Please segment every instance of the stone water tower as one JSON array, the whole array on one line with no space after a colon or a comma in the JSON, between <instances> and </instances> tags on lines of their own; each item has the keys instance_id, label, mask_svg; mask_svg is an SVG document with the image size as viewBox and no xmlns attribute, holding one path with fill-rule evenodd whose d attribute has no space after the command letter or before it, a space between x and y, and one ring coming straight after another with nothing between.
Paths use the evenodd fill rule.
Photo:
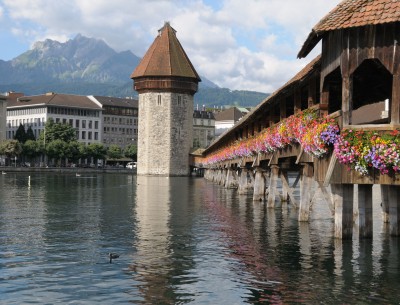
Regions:
<instances>
[{"instance_id":1,"label":"stone water tower","mask_svg":"<svg viewBox=\"0 0 400 305\"><path fill-rule=\"evenodd\" d=\"M189 154L193 140L193 97L198 88L198 84L201 80L176 36L176 32L167 21L159 31L158 35L131 76L134 81L134 88L139 94L138 156L137 175L185 176L189 174Z\"/></svg>"}]
</instances>

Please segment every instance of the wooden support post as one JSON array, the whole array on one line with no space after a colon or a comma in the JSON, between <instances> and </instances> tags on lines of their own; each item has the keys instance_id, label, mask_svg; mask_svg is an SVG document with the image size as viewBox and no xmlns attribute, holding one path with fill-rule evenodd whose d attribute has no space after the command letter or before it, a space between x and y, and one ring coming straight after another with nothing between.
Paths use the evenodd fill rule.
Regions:
<instances>
[{"instance_id":1,"label":"wooden support post","mask_svg":"<svg viewBox=\"0 0 400 305\"><path fill-rule=\"evenodd\" d=\"M227 175L227 169L223 168L222 170L221 168L221 179L219 184L223 186L225 185L225 183Z\"/></svg>"},{"instance_id":2,"label":"wooden support post","mask_svg":"<svg viewBox=\"0 0 400 305\"><path fill-rule=\"evenodd\" d=\"M282 188L287 190L287 194L290 199L291 203L293 204L295 208L298 208L299 204L297 200L294 195L293 190L289 185L288 180L287 171L285 176L282 172L281 174Z\"/></svg>"},{"instance_id":3,"label":"wooden support post","mask_svg":"<svg viewBox=\"0 0 400 305\"><path fill-rule=\"evenodd\" d=\"M332 215L334 215L334 209L335 209L333 200L332 195L332 194L328 192L326 188L322 182L319 181L317 182L324 198L327 203L328 203L330 211L331 211Z\"/></svg>"},{"instance_id":4,"label":"wooden support post","mask_svg":"<svg viewBox=\"0 0 400 305\"><path fill-rule=\"evenodd\" d=\"M247 168L242 168L241 171L239 178L238 195L247 194L249 190L248 181L248 172Z\"/></svg>"},{"instance_id":5,"label":"wooden support post","mask_svg":"<svg viewBox=\"0 0 400 305\"><path fill-rule=\"evenodd\" d=\"M234 172L232 168L229 168L226 170L227 172L225 184L225 188L235 188L236 184L235 181Z\"/></svg>"},{"instance_id":6,"label":"wooden support post","mask_svg":"<svg viewBox=\"0 0 400 305\"><path fill-rule=\"evenodd\" d=\"M344 77L342 83L342 109L343 125L344 127L352 124L352 110L353 106L352 95L353 91L352 86L353 88L353 82L352 77Z\"/></svg>"},{"instance_id":7,"label":"wooden support post","mask_svg":"<svg viewBox=\"0 0 400 305\"><path fill-rule=\"evenodd\" d=\"M255 171L256 169L254 186L253 195L253 201L264 201L265 199L265 178L263 174L263 171L261 167L257 167L256 166Z\"/></svg>"},{"instance_id":8,"label":"wooden support post","mask_svg":"<svg viewBox=\"0 0 400 305\"><path fill-rule=\"evenodd\" d=\"M304 165L303 163L302 176L300 182L300 205L298 219L301 222L305 222L309 221L311 194L311 190L313 179L313 165L310 163L305 163Z\"/></svg>"},{"instance_id":9,"label":"wooden support post","mask_svg":"<svg viewBox=\"0 0 400 305\"><path fill-rule=\"evenodd\" d=\"M297 87L294 91L294 114L301 112L301 91L299 87Z\"/></svg>"},{"instance_id":10,"label":"wooden support post","mask_svg":"<svg viewBox=\"0 0 400 305\"><path fill-rule=\"evenodd\" d=\"M332 184L331 187L334 198L335 210L335 228L334 237L341 239L352 239L353 219L353 213L354 185L350 184Z\"/></svg>"},{"instance_id":11,"label":"wooden support post","mask_svg":"<svg viewBox=\"0 0 400 305\"><path fill-rule=\"evenodd\" d=\"M400 74L393 75L392 93L391 106L390 112L391 116L390 121L391 124L399 124L400 122Z\"/></svg>"},{"instance_id":12,"label":"wooden support post","mask_svg":"<svg viewBox=\"0 0 400 305\"><path fill-rule=\"evenodd\" d=\"M317 83L318 78L314 77L310 80L310 82L308 88L308 107L311 107L316 104L316 103L317 97L316 99L317 93Z\"/></svg>"},{"instance_id":13,"label":"wooden support post","mask_svg":"<svg viewBox=\"0 0 400 305\"><path fill-rule=\"evenodd\" d=\"M373 230L373 225L372 220L373 222L372 207L372 184L359 184L358 187L358 198L359 220L359 238L372 238Z\"/></svg>"},{"instance_id":14,"label":"wooden support post","mask_svg":"<svg viewBox=\"0 0 400 305\"><path fill-rule=\"evenodd\" d=\"M381 199L382 215L382 219L384 223L389 223L389 185L380 185L381 193Z\"/></svg>"},{"instance_id":15,"label":"wooden support post","mask_svg":"<svg viewBox=\"0 0 400 305\"><path fill-rule=\"evenodd\" d=\"M222 168L218 170L217 183L217 184L221 185L223 179L224 169L223 170Z\"/></svg>"},{"instance_id":16,"label":"wooden support post","mask_svg":"<svg viewBox=\"0 0 400 305\"><path fill-rule=\"evenodd\" d=\"M255 175L252 170L248 172L250 180L249 183L249 188L254 188L255 179Z\"/></svg>"},{"instance_id":17,"label":"wooden support post","mask_svg":"<svg viewBox=\"0 0 400 305\"><path fill-rule=\"evenodd\" d=\"M280 175L282 183L282 188L281 201L283 202L287 202L289 198L289 186L287 182L288 180L288 174L287 170L281 170L281 174ZM286 183L282 182L285 181L286 181Z\"/></svg>"},{"instance_id":18,"label":"wooden support post","mask_svg":"<svg viewBox=\"0 0 400 305\"><path fill-rule=\"evenodd\" d=\"M277 183L279 172L279 167L275 165L271 165L270 183L268 197L267 203L267 207L270 208L274 208L275 206L275 201L277 190Z\"/></svg>"},{"instance_id":19,"label":"wooden support post","mask_svg":"<svg viewBox=\"0 0 400 305\"><path fill-rule=\"evenodd\" d=\"M390 185L389 188L389 219L390 235L393 236L400 236L400 186Z\"/></svg>"},{"instance_id":20,"label":"wooden support post","mask_svg":"<svg viewBox=\"0 0 400 305\"><path fill-rule=\"evenodd\" d=\"M321 116L324 116L328 114L329 102L329 87L326 88L325 87L321 93L321 100L320 105L321 111Z\"/></svg>"}]
</instances>

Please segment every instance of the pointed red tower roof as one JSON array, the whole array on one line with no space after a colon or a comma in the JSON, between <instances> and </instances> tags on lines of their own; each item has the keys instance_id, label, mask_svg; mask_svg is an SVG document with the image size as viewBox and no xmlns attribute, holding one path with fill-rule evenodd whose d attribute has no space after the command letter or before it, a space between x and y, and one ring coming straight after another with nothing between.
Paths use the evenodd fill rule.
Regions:
<instances>
[{"instance_id":1,"label":"pointed red tower roof","mask_svg":"<svg viewBox=\"0 0 400 305\"><path fill-rule=\"evenodd\" d=\"M163 76L191 78L201 82L201 80L176 36L176 32L167 21L159 31L159 33L141 61L132 74L130 78L135 79L143 77L159 77Z\"/></svg>"}]
</instances>

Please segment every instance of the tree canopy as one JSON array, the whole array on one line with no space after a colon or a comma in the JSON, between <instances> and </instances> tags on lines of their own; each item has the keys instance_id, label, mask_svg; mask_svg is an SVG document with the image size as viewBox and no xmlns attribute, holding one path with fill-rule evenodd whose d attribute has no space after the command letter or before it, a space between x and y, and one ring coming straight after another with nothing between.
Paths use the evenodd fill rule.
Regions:
<instances>
[{"instance_id":1,"label":"tree canopy","mask_svg":"<svg viewBox=\"0 0 400 305\"><path fill-rule=\"evenodd\" d=\"M131 158L132 160L136 160L137 158L137 146L134 144L132 144L125 147L124 154L127 158Z\"/></svg>"},{"instance_id":2,"label":"tree canopy","mask_svg":"<svg viewBox=\"0 0 400 305\"><path fill-rule=\"evenodd\" d=\"M76 137L76 129L69 125L70 124L54 123L53 119L50 118L46 123L44 131L40 135L40 140L46 144L51 142L55 140L60 140L69 143L77 140Z\"/></svg>"}]
</instances>

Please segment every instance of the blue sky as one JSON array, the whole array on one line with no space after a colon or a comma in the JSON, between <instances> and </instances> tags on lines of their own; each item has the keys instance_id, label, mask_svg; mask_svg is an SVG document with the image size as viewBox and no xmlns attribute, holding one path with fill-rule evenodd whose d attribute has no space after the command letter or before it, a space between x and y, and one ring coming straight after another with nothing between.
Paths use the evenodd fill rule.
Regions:
<instances>
[{"instance_id":1,"label":"blue sky","mask_svg":"<svg viewBox=\"0 0 400 305\"><path fill-rule=\"evenodd\" d=\"M85 36L102 39L113 48L118 51L130 50L138 56L143 56L165 21L169 21L177 31L177 36L198 72L220 86L240 90L252 90L264 92L273 92L288 80L320 52L320 45L305 59L301 60L296 59L297 53L314 25L339 3L339 0L220 0L112 0L0 0L0 60L10 60L31 48L35 41L41 41L47 38L63 42L74 37L79 33Z\"/></svg>"}]
</instances>

